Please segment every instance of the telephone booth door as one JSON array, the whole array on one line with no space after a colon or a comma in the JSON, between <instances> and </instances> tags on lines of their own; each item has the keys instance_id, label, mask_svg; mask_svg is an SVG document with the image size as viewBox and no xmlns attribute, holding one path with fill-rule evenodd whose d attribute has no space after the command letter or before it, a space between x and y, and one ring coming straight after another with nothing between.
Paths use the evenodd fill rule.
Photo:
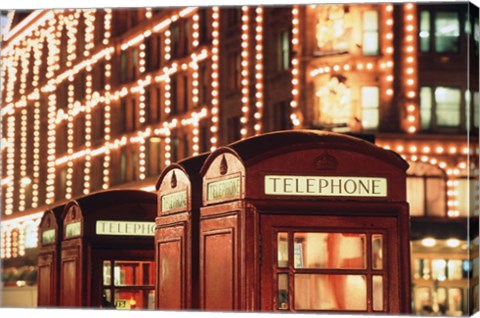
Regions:
<instances>
[{"instance_id":1,"label":"telephone booth door","mask_svg":"<svg viewBox=\"0 0 480 318\"><path fill-rule=\"evenodd\" d=\"M396 218L337 216L325 216L261 215L262 242L261 279L261 303L262 311L292 312L366 312L370 313L401 312L398 299L403 296L399 294L398 278L399 260L398 254L399 246L397 230L398 226Z\"/></svg>"},{"instance_id":2,"label":"telephone booth door","mask_svg":"<svg viewBox=\"0 0 480 318\"><path fill-rule=\"evenodd\" d=\"M92 252L92 280L96 289L92 291L92 302L97 301L101 302L97 304L93 303L94 307L122 309L128 310L133 309L154 309L155 293L155 267L152 253L148 251L137 250L133 251L117 250L96 250Z\"/></svg>"}]
</instances>

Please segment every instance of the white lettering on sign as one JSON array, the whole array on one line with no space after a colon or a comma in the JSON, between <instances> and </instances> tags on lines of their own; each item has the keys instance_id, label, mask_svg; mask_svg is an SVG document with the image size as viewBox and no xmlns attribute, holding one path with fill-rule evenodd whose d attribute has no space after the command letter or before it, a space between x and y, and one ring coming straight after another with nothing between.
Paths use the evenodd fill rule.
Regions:
<instances>
[{"instance_id":1,"label":"white lettering on sign","mask_svg":"<svg viewBox=\"0 0 480 318\"><path fill-rule=\"evenodd\" d=\"M214 201L226 199L240 198L240 177L235 177L223 180L211 182L207 184L207 201Z\"/></svg>"},{"instance_id":2,"label":"white lettering on sign","mask_svg":"<svg viewBox=\"0 0 480 318\"><path fill-rule=\"evenodd\" d=\"M65 237L68 238L78 236L80 236L81 232L81 222L73 222L75 223L70 223L66 225L65 232L66 230Z\"/></svg>"},{"instance_id":3,"label":"white lettering on sign","mask_svg":"<svg viewBox=\"0 0 480 318\"><path fill-rule=\"evenodd\" d=\"M181 209L186 209L187 207L187 191L180 191L182 192L177 192L165 195L161 197L162 211L167 211Z\"/></svg>"},{"instance_id":4,"label":"white lettering on sign","mask_svg":"<svg viewBox=\"0 0 480 318\"><path fill-rule=\"evenodd\" d=\"M51 244L55 242L55 238L56 230L54 229L50 229L42 232L42 244L44 245Z\"/></svg>"},{"instance_id":5,"label":"white lettering on sign","mask_svg":"<svg viewBox=\"0 0 480 318\"><path fill-rule=\"evenodd\" d=\"M265 178L264 190L266 195L281 195L304 196L346 196L369 197L387 197L387 178L361 177L342 177L320 176L294 176L266 175Z\"/></svg>"},{"instance_id":6,"label":"white lettering on sign","mask_svg":"<svg viewBox=\"0 0 480 318\"><path fill-rule=\"evenodd\" d=\"M98 220L96 223L96 235L112 235L135 236L155 236L155 222L137 222L119 221L115 221Z\"/></svg>"}]
</instances>

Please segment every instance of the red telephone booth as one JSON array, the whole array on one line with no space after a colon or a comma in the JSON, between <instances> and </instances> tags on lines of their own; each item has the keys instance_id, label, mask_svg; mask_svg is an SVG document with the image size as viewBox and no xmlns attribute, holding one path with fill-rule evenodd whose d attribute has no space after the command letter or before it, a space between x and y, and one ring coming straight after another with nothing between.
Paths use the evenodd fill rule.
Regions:
<instances>
[{"instance_id":1,"label":"red telephone booth","mask_svg":"<svg viewBox=\"0 0 480 318\"><path fill-rule=\"evenodd\" d=\"M158 215L156 219L156 229L155 236L157 276L156 289L156 307L160 309L198 309L198 281L199 261L198 257L199 245L198 239L199 217L199 210L201 203L202 178L199 172L208 154L203 154L198 156L191 157L169 166L163 171L158 180L156 187L158 195Z\"/></svg>"},{"instance_id":2,"label":"red telephone booth","mask_svg":"<svg viewBox=\"0 0 480 318\"><path fill-rule=\"evenodd\" d=\"M200 211L200 309L212 310L268 311L374 313L410 313L409 214L406 199L406 171L408 164L396 153L382 149L366 141L340 134L314 131L288 131L272 133L246 139L214 151L207 159L201 171L203 178L203 206Z\"/></svg>"},{"instance_id":3,"label":"red telephone booth","mask_svg":"<svg viewBox=\"0 0 480 318\"><path fill-rule=\"evenodd\" d=\"M45 211L39 226L39 246L38 264L37 287L37 307L53 307L58 306L59 274L60 246L63 231L61 216L65 205L59 205L50 210Z\"/></svg>"},{"instance_id":4,"label":"red telephone booth","mask_svg":"<svg viewBox=\"0 0 480 318\"><path fill-rule=\"evenodd\" d=\"M154 235L156 208L156 194L137 190L114 190L95 193L68 202L63 213L63 240L61 246L60 285L60 307L98 307L122 309L153 309L155 288L154 249Z\"/></svg>"}]
</instances>

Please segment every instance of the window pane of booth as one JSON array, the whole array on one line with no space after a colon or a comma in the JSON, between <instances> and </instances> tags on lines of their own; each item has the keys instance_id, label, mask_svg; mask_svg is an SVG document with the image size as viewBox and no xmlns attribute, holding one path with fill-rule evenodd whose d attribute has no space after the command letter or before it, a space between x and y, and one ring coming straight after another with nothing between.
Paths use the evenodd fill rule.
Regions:
<instances>
[{"instance_id":1,"label":"window pane of booth","mask_svg":"<svg viewBox=\"0 0 480 318\"><path fill-rule=\"evenodd\" d=\"M366 269L366 235L354 233L294 233L294 268L318 268L341 269Z\"/></svg>"},{"instance_id":2,"label":"window pane of booth","mask_svg":"<svg viewBox=\"0 0 480 318\"><path fill-rule=\"evenodd\" d=\"M277 247L278 263L278 267L281 268L286 268L288 265L288 233L282 232L277 234Z\"/></svg>"},{"instance_id":3,"label":"window pane of booth","mask_svg":"<svg viewBox=\"0 0 480 318\"><path fill-rule=\"evenodd\" d=\"M281 310L286 310L289 308L288 303L289 305L289 301L288 280L288 275L289 274L285 273L283 274L279 274L278 277L278 301L277 299L278 305L278 309Z\"/></svg>"},{"instance_id":4,"label":"window pane of booth","mask_svg":"<svg viewBox=\"0 0 480 318\"><path fill-rule=\"evenodd\" d=\"M152 262L121 261L115 261L114 270L114 282L115 286L146 285L154 285L154 281L153 266Z\"/></svg>"},{"instance_id":5,"label":"window pane of booth","mask_svg":"<svg viewBox=\"0 0 480 318\"><path fill-rule=\"evenodd\" d=\"M372 278L373 282L373 310L376 311L380 311L384 310L383 305L383 276L378 275L374 275Z\"/></svg>"},{"instance_id":6,"label":"window pane of booth","mask_svg":"<svg viewBox=\"0 0 480 318\"><path fill-rule=\"evenodd\" d=\"M432 304L432 300L431 289L428 287L414 287L414 300L413 302L415 306L415 312L423 314L431 314L433 311Z\"/></svg>"},{"instance_id":7,"label":"window pane of booth","mask_svg":"<svg viewBox=\"0 0 480 318\"><path fill-rule=\"evenodd\" d=\"M114 305L116 309L154 309L154 290L146 290L124 289L116 289L114 293L115 297Z\"/></svg>"},{"instance_id":8,"label":"window pane of booth","mask_svg":"<svg viewBox=\"0 0 480 318\"><path fill-rule=\"evenodd\" d=\"M435 280L444 281L446 278L446 266L447 264L445 260L441 259L434 259L436 260L432 260L432 278Z\"/></svg>"},{"instance_id":9,"label":"window pane of booth","mask_svg":"<svg viewBox=\"0 0 480 318\"><path fill-rule=\"evenodd\" d=\"M449 280L453 280L462 279L463 274L463 270L462 266L463 264L462 260L448 260L448 278Z\"/></svg>"},{"instance_id":10,"label":"window pane of booth","mask_svg":"<svg viewBox=\"0 0 480 318\"><path fill-rule=\"evenodd\" d=\"M104 261L103 264L103 285L106 286L111 285L111 261Z\"/></svg>"},{"instance_id":11,"label":"window pane of booth","mask_svg":"<svg viewBox=\"0 0 480 318\"><path fill-rule=\"evenodd\" d=\"M383 267L383 235L379 234L376 234L372 235L372 265L373 269L381 270Z\"/></svg>"},{"instance_id":12,"label":"window pane of booth","mask_svg":"<svg viewBox=\"0 0 480 318\"><path fill-rule=\"evenodd\" d=\"M462 313L462 306L463 300L462 289L458 288L450 288L448 291L448 304L449 314L452 315L461 315Z\"/></svg>"},{"instance_id":13,"label":"window pane of booth","mask_svg":"<svg viewBox=\"0 0 480 318\"><path fill-rule=\"evenodd\" d=\"M312 274L295 274L294 278L295 288L295 310L367 310L367 289L366 276L362 275L334 275Z\"/></svg>"}]
</instances>

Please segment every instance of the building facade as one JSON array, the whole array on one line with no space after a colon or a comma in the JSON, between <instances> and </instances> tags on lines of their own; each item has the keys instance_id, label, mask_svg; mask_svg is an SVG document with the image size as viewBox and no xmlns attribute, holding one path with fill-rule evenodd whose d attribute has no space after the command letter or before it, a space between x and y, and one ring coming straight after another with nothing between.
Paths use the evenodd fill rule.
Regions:
<instances>
[{"instance_id":1,"label":"building facade","mask_svg":"<svg viewBox=\"0 0 480 318\"><path fill-rule=\"evenodd\" d=\"M11 13L12 23L5 37L1 52L2 122L2 192L1 253L4 287L34 284L38 227L43 211L66 200L105 189L132 188L151 190L163 168L180 159L215 149L230 142L265 132L287 129L322 129L368 137L378 145L400 153L411 165L407 184L412 222L412 273L414 312L459 315L478 307L478 242L467 216L478 216L476 181L478 177L478 9L468 4L351 4L276 6L61 10L49 10Z\"/></svg>"}]
</instances>

